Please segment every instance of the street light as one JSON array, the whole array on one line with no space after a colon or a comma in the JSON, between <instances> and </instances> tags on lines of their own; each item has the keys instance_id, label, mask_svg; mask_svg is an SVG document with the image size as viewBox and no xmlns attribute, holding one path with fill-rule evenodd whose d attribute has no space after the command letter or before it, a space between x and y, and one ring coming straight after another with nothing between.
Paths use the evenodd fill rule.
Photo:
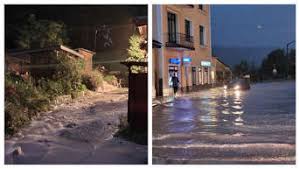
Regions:
<instances>
[{"instance_id":1,"label":"street light","mask_svg":"<svg viewBox=\"0 0 299 169\"><path fill-rule=\"evenodd\" d=\"M286 52L287 62L286 73L288 79L288 58L289 52L288 54L289 46L290 45L296 42L294 41L296 40L294 40L292 41L288 43L287 42L286 48Z\"/></svg>"},{"instance_id":2,"label":"street light","mask_svg":"<svg viewBox=\"0 0 299 169\"><path fill-rule=\"evenodd\" d=\"M287 57L288 55L288 51L289 45L293 44L294 42L295 44L295 40L292 41L288 43L287 43L286 47Z\"/></svg>"}]
</instances>

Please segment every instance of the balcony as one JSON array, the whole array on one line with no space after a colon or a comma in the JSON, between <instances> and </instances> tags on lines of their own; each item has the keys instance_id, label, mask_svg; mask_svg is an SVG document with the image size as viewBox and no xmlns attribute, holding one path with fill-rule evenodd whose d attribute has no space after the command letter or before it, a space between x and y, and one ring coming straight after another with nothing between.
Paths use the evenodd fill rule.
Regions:
<instances>
[{"instance_id":1,"label":"balcony","mask_svg":"<svg viewBox=\"0 0 299 169\"><path fill-rule=\"evenodd\" d=\"M180 33L166 33L166 41L165 45L166 47L175 48L182 48L191 50L195 50L194 45L194 41L193 36L188 35Z\"/></svg>"}]
</instances>

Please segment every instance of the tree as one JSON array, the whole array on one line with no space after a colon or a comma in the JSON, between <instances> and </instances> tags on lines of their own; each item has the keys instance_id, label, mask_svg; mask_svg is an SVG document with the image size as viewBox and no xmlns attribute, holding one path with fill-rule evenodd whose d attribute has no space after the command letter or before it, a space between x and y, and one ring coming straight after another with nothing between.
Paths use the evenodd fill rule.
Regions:
<instances>
[{"instance_id":1,"label":"tree","mask_svg":"<svg viewBox=\"0 0 299 169\"><path fill-rule=\"evenodd\" d=\"M245 60L240 60L242 61L238 64L234 66L233 72L236 77L240 77L248 73L249 73L249 66L247 61Z\"/></svg>"},{"instance_id":2,"label":"tree","mask_svg":"<svg viewBox=\"0 0 299 169\"><path fill-rule=\"evenodd\" d=\"M142 44L144 43L144 39L140 36L135 34L131 36L129 40L129 45L130 45L128 49L127 48L128 54L128 56L127 61L142 61L144 60L146 55L146 51L141 48ZM132 70L133 73L143 72L142 71L141 67L137 66L132 66L131 70Z\"/></svg>"},{"instance_id":3,"label":"tree","mask_svg":"<svg viewBox=\"0 0 299 169\"><path fill-rule=\"evenodd\" d=\"M128 50L128 54L129 56L127 60L132 61L139 61L145 58L145 51L141 49L141 46L143 42L143 39L140 37L142 36L136 35L135 34L130 37L129 42L130 45Z\"/></svg>"},{"instance_id":4,"label":"tree","mask_svg":"<svg viewBox=\"0 0 299 169\"><path fill-rule=\"evenodd\" d=\"M253 60L250 64L249 72L251 81L256 82L258 81L259 77L258 68L256 66L254 61Z\"/></svg>"},{"instance_id":5,"label":"tree","mask_svg":"<svg viewBox=\"0 0 299 169\"><path fill-rule=\"evenodd\" d=\"M263 60L261 67L261 72L264 78L274 77L273 76L273 71L274 67L277 71L277 73L276 77L284 77L287 73L288 58L284 55L284 51L281 49L277 49L272 51L268 54L268 55L266 59Z\"/></svg>"},{"instance_id":6,"label":"tree","mask_svg":"<svg viewBox=\"0 0 299 169\"><path fill-rule=\"evenodd\" d=\"M16 42L18 47L24 49L37 48L41 48L49 46L67 44L69 40L68 39L67 34L66 27L62 22L58 22L47 20L37 20L34 14L31 14L27 19L23 25L18 29L17 28L18 36L17 40Z\"/></svg>"},{"instance_id":7,"label":"tree","mask_svg":"<svg viewBox=\"0 0 299 169\"><path fill-rule=\"evenodd\" d=\"M295 67L296 61L296 53L295 49L291 49L291 50L288 57L288 74L293 78L295 78L296 66Z\"/></svg>"}]
</instances>

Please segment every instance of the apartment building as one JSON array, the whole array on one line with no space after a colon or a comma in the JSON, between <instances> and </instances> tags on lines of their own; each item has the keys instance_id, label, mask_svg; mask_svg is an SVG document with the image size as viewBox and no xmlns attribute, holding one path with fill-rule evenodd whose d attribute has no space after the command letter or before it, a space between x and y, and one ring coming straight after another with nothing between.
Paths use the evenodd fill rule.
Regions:
<instances>
[{"instance_id":1,"label":"apartment building","mask_svg":"<svg viewBox=\"0 0 299 169\"><path fill-rule=\"evenodd\" d=\"M171 77L176 76L179 78L181 91L188 91L203 85L210 85L215 82L215 66L213 62L211 46L210 8L210 5L154 5L153 8L153 74L153 96L165 96L173 94L172 88Z\"/></svg>"}]
</instances>

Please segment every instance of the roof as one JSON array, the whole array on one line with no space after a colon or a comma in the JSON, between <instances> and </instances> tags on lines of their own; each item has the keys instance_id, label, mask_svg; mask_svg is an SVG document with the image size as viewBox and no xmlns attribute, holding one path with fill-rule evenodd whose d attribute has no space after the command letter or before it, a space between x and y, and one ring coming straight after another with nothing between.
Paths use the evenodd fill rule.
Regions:
<instances>
[{"instance_id":1,"label":"roof","mask_svg":"<svg viewBox=\"0 0 299 169\"><path fill-rule=\"evenodd\" d=\"M211 56L213 57L226 67L228 67L230 70L230 66L226 64L217 57L215 56Z\"/></svg>"},{"instance_id":2,"label":"roof","mask_svg":"<svg viewBox=\"0 0 299 169\"><path fill-rule=\"evenodd\" d=\"M19 50L13 50L6 52L11 56L18 56L26 54L37 53L42 52L55 50L59 49L67 52L78 57L83 58L84 58L84 56L76 51L65 46L61 45L55 45L57 46L52 46L44 48L34 49L27 49L23 50L25 49Z\"/></svg>"},{"instance_id":3,"label":"roof","mask_svg":"<svg viewBox=\"0 0 299 169\"><path fill-rule=\"evenodd\" d=\"M97 53L83 48L76 48L75 51L82 50L89 53L93 55Z\"/></svg>"}]
</instances>

